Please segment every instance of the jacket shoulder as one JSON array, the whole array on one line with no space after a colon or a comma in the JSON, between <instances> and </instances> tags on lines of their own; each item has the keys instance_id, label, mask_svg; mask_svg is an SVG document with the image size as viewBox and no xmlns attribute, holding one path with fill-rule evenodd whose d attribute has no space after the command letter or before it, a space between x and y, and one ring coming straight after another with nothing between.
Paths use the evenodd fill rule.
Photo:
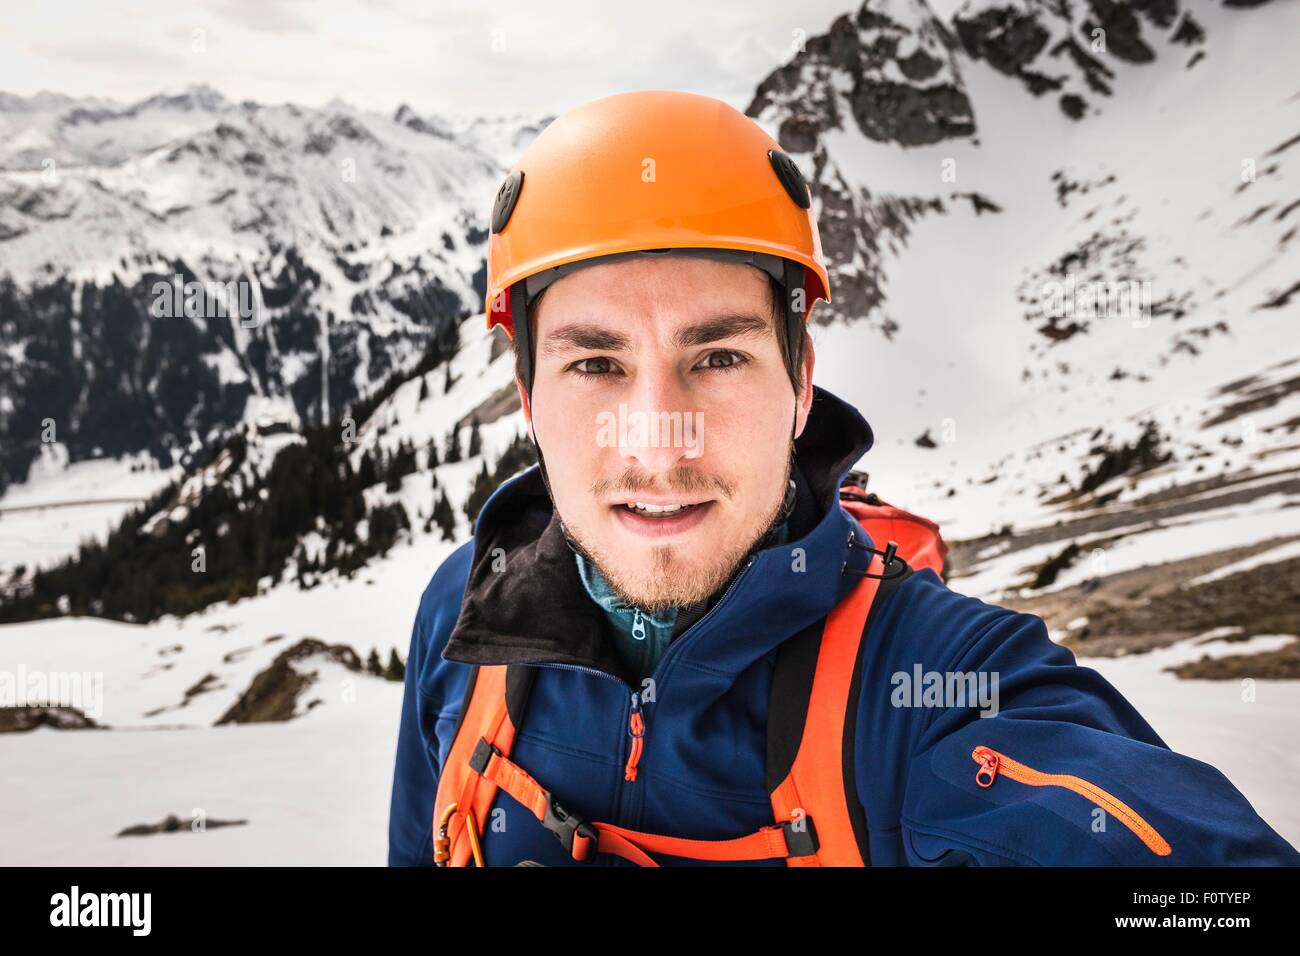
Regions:
<instances>
[{"instance_id":1,"label":"jacket shoulder","mask_svg":"<svg viewBox=\"0 0 1300 956\"><path fill-rule=\"evenodd\" d=\"M418 675L420 687L426 694L430 693L434 672L445 663L440 656L459 617L474 551L474 541L472 537L453 551L436 570L422 593L416 619L415 632L422 672Z\"/></svg>"},{"instance_id":2,"label":"jacket shoulder","mask_svg":"<svg viewBox=\"0 0 1300 956\"><path fill-rule=\"evenodd\" d=\"M880 651L890 659L907 662L909 667L918 662L939 671L958 663L978 645L986 652L990 641L996 642L998 634L1034 632L1043 642L1042 651L1050 657L1060 657L1063 663L1073 663L1073 654L1051 641L1041 618L1036 615L992 604L954 590L928 568L913 573L887 597L871 627L871 641L881 643Z\"/></svg>"}]
</instances>

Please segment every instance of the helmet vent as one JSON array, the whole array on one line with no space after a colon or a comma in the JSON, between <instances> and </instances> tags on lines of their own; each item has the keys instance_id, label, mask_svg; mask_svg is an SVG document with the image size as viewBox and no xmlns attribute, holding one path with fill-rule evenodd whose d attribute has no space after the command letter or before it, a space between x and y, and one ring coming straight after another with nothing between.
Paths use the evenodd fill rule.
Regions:
<instances>
[{"instance_id":1,"label":"helmet vent","mask_svg":"<svg viewBox=\"0 0 1300 956\"><path fill-rule=\"evenodd\" d=\"M524 175L522 170L515 170L509 174L499 187L494 204L491 222L491 229L493 233L500 233L509 221L517 202L520 193Z\"/></svg>"},{"instance_id":2,"label":"helmet vent","mask_svg":"<svg viewBox=\"0 0 1300 956\"><path fill-rule=\"evenodd\" d=\"M768 156L772 166L779 180L794 203L802 209L809 209L811 203L810 194L805 180L797 165L786 153L775 149L768 149Z\"/></svg>"}]
</instances>

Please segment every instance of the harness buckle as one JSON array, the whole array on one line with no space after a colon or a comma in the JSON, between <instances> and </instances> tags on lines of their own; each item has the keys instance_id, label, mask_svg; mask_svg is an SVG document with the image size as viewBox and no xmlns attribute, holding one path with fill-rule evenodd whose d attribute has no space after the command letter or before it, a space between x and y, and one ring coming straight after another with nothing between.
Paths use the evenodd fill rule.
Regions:
<instances>
[{"instance_id":1,"label":"harness buckle","mask_svg":"<svg viewBox=\"0 0 1300 956\"><path fill-rule=\"evenodd\" d=\"M787 848L790 857L804 857L816 854L819 849L819 844L812 818L806 814L800 822L800 826L797 830L795 826L796 821L784 821L779 828L783 831Z\"/></svg>"},{"instance_id":2,"label":"harness buckle","mask_svg":"<svg viewBox=\"0 0 1300 956\"><path fill-rule=\"evenodd\" d=\"M476 774L483 775L493 755L499 756L501 753L499 749L481 737L467 763Z\"/></svg>"},{"instance_id":3,"label":"harness buckle","mask_svg":"<svg viewBox=\"0 0 1300 956\"><path fill-rule=\"evenodd\" d=\"M585 861L593 855L599 838L598 832L578 814L567 811L562 807L549 791L545 791L546 803L544 816L541 821L544 827L555 835L567 853L576 860ZM574 849L576 833L589 840L587 852L582 856L577 856Z\"/></svg>"}]
</instances>

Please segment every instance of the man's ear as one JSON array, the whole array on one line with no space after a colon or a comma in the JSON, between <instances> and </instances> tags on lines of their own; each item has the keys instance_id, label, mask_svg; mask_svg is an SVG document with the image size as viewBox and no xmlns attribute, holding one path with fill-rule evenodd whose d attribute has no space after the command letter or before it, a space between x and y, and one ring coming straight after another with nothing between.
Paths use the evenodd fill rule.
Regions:
<instances>
[{"instance_id":1,"label":"man's ear","mask_svg":"<svg viewBox=\"0 0 1300 956\"><path fill-rule=\"evenodd\" d=\"M813 372L815 364L815 357L812 338L805 330L802 355L803 387L800 391L796 413L795 436L801 435L805 427L810 413L813 395Z\"/></svg>"},{"instance_id":2,"label":"man's ear","mask_svg":"<svg viewBox=\"0 0 1300 956\"><path fill-rule=\"evenodd\" d=\"M521 408L525 419L525 422L535 442L536 438L532 423L531 402L529 396L522 380L517 373L514 378L521 404Z\"/></svg>"}]
</instances>

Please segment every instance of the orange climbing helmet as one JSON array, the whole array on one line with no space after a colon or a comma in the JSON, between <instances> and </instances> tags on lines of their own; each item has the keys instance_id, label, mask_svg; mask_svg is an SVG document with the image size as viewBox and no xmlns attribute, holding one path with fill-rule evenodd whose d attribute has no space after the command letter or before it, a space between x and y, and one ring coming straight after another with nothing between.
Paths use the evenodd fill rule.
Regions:
<instances>
[{"instance_id":1,"label":"orange climbing helmet","mask_svg":"<svg viewBox=\"0 0 1300 956\"><path fill-rule=\"evenodd\" d=\"M775 276L789 292L805 323L817 298L830 301L829 283L808 185L792 159L753 121L721 100L685 92L656 90L615 94L575 108L556 118L524 152L497 192L488 239L486 305L488 329L500 323L514 339L517 319L547 282L571 268L598 258L664 251L748 261Z\"/></svg>"}]
</instances>

